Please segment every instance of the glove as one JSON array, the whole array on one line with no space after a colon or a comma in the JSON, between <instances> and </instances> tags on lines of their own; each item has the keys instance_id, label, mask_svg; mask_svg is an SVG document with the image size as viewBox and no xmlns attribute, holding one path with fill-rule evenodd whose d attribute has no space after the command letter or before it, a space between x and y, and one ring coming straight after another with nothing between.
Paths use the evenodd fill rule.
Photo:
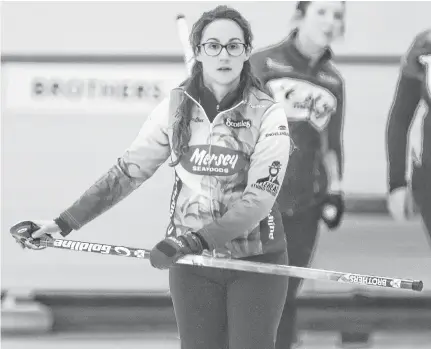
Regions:
<instances>
[{"instance_id":1,"label":"glove","mask_svg":"<svg viewBox=\"0 0 431 349\"><path fill-rule=\"evenodd\" d=\"M336 193L328 193L324 204L321 217L322 219L329 229L333 230L337 228L340 224L344 213L345 208L344 199L344 195L341 191Z\"/></svg>"},{"instance_id":2,"label":"glove","mask_svg":"<svg viewBox=\"0 0 431 349\"><path fill-rule=\"evenodd\" d=\"M201 254L207 245L203 238L196 233L188 232L186 234L176 237L168 237L158 243L150 252L150 262L153 267L160 269L167 269L175 263L180 258L188 254Z\"/></svg>"},{"instance_id":3,"label":"glove","mask_svg":"<svg viewBox=\"0 0 431 349\"><path fill-rule=\"evenodd\" d=\"M404 221L410 219L414 217L416 213L416 209L412 193L408 188L403 186L395 189L391 191L387 199L387 206L390 213L393 218L398 221Z\"/></svg>"},{"instance_id":4,"label":"glove","mask_svg":"<svg viewBox=\"0 0 431 349\"><path fill-rule=\"evenodd\" d=\"M47 247L40 244L40 238L33 238L32 235L34 232L40 229L40 226L35 223L31 221L23 221L16 224L10 228L10 232L12 236L16 241L22 248L27 248L37 250L45 249ZM52 239L52 236L47 233L44 237L48 239Z\"/></svg>"}]
</instances>

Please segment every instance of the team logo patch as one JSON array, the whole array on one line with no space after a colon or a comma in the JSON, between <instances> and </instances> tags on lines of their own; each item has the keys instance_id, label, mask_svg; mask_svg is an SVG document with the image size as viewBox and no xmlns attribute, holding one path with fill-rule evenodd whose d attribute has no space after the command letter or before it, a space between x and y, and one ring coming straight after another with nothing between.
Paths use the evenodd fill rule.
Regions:
<instances>
[{"instance_id":1,"label":"team logo patch","mask_svg":"<svg viewBox=\"0 0 431 349\"><path fill-rule=\"evenodd\" d=\"M243 168L247 165L247 160L246 155L242 152L227 148L214 145L211 146L207 145L202 145L198 146L190 146L188 152L182 157L181 164L184 168L184 169L193 174L206 175L228 176L239 172Z\"/></svg>"},{"instance_id":2,"label":"team logo patch","mask_svg":"<svg viewBox=\"0 0 431 349\"><path fill-rule=\"evenodd\" d=\"M281 168L281 164L280 161L274 161L269 167L269 175L265 177L258 179L255 184L254 182L251 186L258 189L265 191L273 195L273 196L277 196L278 190L280 185L278 176Z\"/></svg>"},{"instance_id":3,"label":"team logo patch","mask_svg":"<svg viewBox=\"0 0 431 349\"><path fill-rule=\"evenodd\" d=\"M326 127L329 122L331 117L337 109L337 99L331 91L323 87L304 80L289 78L282 78L269 81L268 85L272 92L276 101L282 103L287 117L289 121L308 121L316 130L321 131Z\"/></svg>"},{"instance_id":4,"label":"team logo patch","mask_svg":"<svg viewBox=\"0 0 431 349\"><path fill-rule=\"evenodd\" d=\"M251 120L247 119L235 120L230 119L232 118L227 117L224 121L225 125L231 128L237 129L242 128L250 128L252 124Z\"/></svg>"}]
</instances>

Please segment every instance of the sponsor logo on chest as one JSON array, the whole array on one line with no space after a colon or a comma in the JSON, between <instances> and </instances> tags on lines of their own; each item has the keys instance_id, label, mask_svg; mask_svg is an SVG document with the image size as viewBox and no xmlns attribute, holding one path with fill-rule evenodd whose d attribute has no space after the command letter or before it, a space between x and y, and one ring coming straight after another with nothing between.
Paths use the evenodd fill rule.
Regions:
<instances>
[{"instance_id":1,"label":"sponsor logo on chest","mask_svg":"<svg viewBox=\"0 0 431 349\"><path fill-rule=\"evenodd\" d=\"M245 128L250 128L252 124L250 119L233 120L232 118L228 117L224 119L225 126L236 129Z\"/></svg>"},{"instance_id":2,"label":"sponsor logo on chest","mask_svg":"<svg viewBox=\"0 0 431 349\"><path fill-rule=\"evenodd\" d=\"M213 146L205 145L199 146L190 146L188 152L183 157L180 164L189 172L194 174L205 175L227 176L232 175L240 171L247 163L246 157L244 153L227 148L214 145Z\"/></svg>"}]
</instances>

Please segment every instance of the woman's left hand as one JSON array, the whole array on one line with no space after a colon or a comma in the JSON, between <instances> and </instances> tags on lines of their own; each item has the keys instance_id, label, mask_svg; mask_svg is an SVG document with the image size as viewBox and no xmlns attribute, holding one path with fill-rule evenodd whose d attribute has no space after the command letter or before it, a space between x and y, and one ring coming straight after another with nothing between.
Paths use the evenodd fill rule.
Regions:
<instances>
[{"instance_id":1,"label":"woman's left hand","mask_svg":"<svg viewBox=\"0 0 431 349\"><path fill-rule=\"evenodd\" d=\"M150 252L150 262L153 267L160 269L167 269L175 263L180 258L188 254L202 254L204 248L204 244L201 237L195 233L191 232L187 232L186 234L175 237L168 237L158 243Z\"/></svg>"}]
</instances>

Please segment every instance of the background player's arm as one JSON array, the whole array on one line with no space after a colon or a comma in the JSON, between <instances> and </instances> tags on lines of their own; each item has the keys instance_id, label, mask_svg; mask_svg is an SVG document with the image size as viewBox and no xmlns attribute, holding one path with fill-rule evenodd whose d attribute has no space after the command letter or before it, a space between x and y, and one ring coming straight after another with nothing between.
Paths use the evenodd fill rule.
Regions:
<instances>
[{"instance_id":1,"label":"background player's arm","mask_svg":"<svg viewBox=\"0 0 431 349\"><path fill-rule=\"evenodd\" d=\"M250 167L248 171L247 185L241 198L220 218L202 228L197 233L203 237L211 250L224 245L237 237L242 236L246 232L251 230L257 226L259 222L267 216L274 204L284 177L290 155L291 139L289 135L279 135L267 136L267 134L277 132L280 126L284 126L287 130L287 122L283 108L279 105L274 105L264 115L260 129L260 135L250 160ZM268 183L257 183L259 179L269 176L269 167L275 162L280 162L281 166L278 175L279 185Z\"/></svg>"},{"instance_id":2,"label":"background player's arm","mask_svg":"<svg viewBox=\"0 0 431 349\"><path fill-rule=\"evenodd\" d=\"M412 122L421 97L420 64L413 55L414 46L407 54L403 62L388 120L386 133L387 141L388 168L389 176L389 191L391 192L400 187L406 186L406 169L408 132Z\"/></svg>"},{"instance_id":3,"label":"background player's arm","mask_svg":"<svg viewBox=\"0 0 431 349\"><path fill-rule=\"evenodd\" d=\"M109 169L109 171L99 178L76 202L63 212L60 215L55 221L62 231L62 235L65 236L73 230L77 230L87 223L94 219L118 203L130 194L136 189L146 180L151 177L158 168L162 164L166 161L170 153L170 149L167 130L169 101L166 99L153 111L144 124L135 140L127 150L122 157L118 159L116 164Z\"/></svg>"},{"instance_id":4,"label":"background player's arm","mask_svg":"<svg viewBox=\"0 0 431 349\"><path fill-rule=\"evenodd\" d=\"M330 191L337 191L341 190L341 182L343 177L344 165L343 134L345 107L345 97L344 84L341 83L339 92L337 98L338 99L336 112L332 116L328 125L327 134L327 147L325 147L324 161L328 173L329 185Z\"/></svg>"}]
</instances>

